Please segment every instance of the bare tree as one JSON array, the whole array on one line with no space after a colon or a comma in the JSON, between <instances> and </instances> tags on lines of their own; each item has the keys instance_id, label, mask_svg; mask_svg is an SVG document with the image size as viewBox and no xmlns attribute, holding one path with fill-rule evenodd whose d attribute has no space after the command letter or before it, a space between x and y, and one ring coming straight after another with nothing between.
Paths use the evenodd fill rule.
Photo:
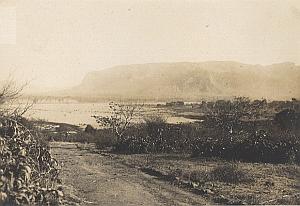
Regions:
<instances>
[{"instance_id":1,"label":"bare tree","mask_svg":"<svg viewBox=\"0 0 300 206\"><path fill-rule=\"evenodd\" d=\"M16 104L16 100L20 98L24 89L28 84L28 82L24 83L25 84L18 85L14 79L10 76L9 76L0 89L0 116L4 117L3 116L12 118L16 118L22 116L33 106L35 101L28 101L24 104Z\"/></svg>"},{"instance_id":2,"label":"bare tree","mask_svg":"<svg viewBox=\"0 0 300 206\"><path fill-rule=\"evenodd\" d=\"M5 103L10 102L20 97L21 95L21 93L26 85L24 85L20 87L17 86L14 80L10 79L6 81L5 80L4 84L0 90L0 104L4 104Z\"/></svg>"},{"instance_id":3,"label":"bare tree","mask_svg":"<svg viewBox=\"0 0 300 206\"><path fill-rule=\"evenodd\" d=\"M102 116L96 116L98 115L93 116L96 120L96 121L100 126L108 128L111 128L113 132L119 140L121 139L128 128L132 123L134 119L135 118L139 115L143 105L137 104L122 104L111 102L109 104L110 112L110 116L106 117Z\"/></svg>"}]
</instances>

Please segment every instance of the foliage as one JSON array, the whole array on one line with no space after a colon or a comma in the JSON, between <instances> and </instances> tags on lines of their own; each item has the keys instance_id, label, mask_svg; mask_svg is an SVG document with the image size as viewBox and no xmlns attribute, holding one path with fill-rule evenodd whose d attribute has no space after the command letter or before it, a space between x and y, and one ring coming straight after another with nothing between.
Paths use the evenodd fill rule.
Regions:
<instances>
[{"instance_id":1,"label":"foliage","mask_svg":"<svg viewBox=\"0 0 300 206\"><path fill-rule=\"evenodd\" d=\"M202 123L174 124L169 124L162 118L158 116L152 116L144 118L144 123L135 124L131 124L126 127L126 132L122 133L122 137L114 142L116 152L129 153L189 153L194 156L223 158L229 160L238 160L254 162L270 162L275 163L296 162L300 162L300 144L299 129L283 129L276 123L276 119L263 119L264 111L268 106L265 100L259 100L251 101L246 98L237 98L232 101L218 101L213 105L206 104L206 120ZM112 136L116 133L106 134ZM293 118L295 119L295 112Z\"/></svg>"},{"instance_id":2,"label":"foliage","mask_svg":"<svg viewBox=\"0 0 300 206\"><path fill-rule=\"evenodd\" d=\"M95 115L93 116L96 120L99 125L105 128L110 128L117 138L119 140L121 140L128 127L131 125L134 119L142 107L142 105L134 104L122 104L111 102L109 104L110 112L110 116L107 117L103 116L99 116Z\"/></svg>"},{"instance_id":3,"label":"foliage","mask_svg":"<svg viewBox=\"0 0 300 206\"><path fill-rule=\"evenodd\" d=\"M0 203L6 205L56 205L60 203L63 195L61 188L58 184L59 182L58 176L59 172L58 162L51 156L47 147L39 141L39 139L31 133L32 132L16 121L10 119L4 118L1 119L0 142L0 177L1 175L0 188L1 196Z\"/></svg>"},{"instance_id":4,"label":"foliage","mask_svg":"<svg viewBox=\"0 0 300 206\"><path fill-rule=\"evenodd\" d=\"M296 130L300 128L300 113L296 113L296 111L292 109L284 109L276 114L274 119L277 124L278 124L281 129L286 130Z\"/></svg>"},{"instance_id":5,"label":"foliage","mask_svg":"<svg viewBox=\"0 0 300 206\"><path fill-rule=\"evenodd\" d=\"M299 162L300 140L299 134L296 130L286 129L282 130L281 125L277 125L278 120L278 116L280 116L282 121L282 116L283 115L275 115L275 120L263 119L263 112L269 105L264 101L256 100L252 102L246 98L237 98L232 101L224 101L217 106L213 106L212 109L208 114L204 123L206 129L210 129L210 132L198 137L193 144L193 156L218 157L230 160L239 160L255 162L275 162L279 163L293 161ZM285 120L291 117L294 122L296 114L292 112L293 116L289 114L284 116Z\"/></svg>"},{"instance_id":6,"label":"foliage","mask_svg":"<svg viewBox=\"0 0 300 206\"><path fill-rule=\"evenodd\" d=\"M201 127L196 124L172 124L162 123L149 125L146 123L133 125L127 129L126 135L120 140L114 143L116 152L129 153L189 153L196 157L216 157L229 160L239 160L253 162L270 162L275 163L296 162L300 162L300 158L299 154L300 148L300 140L299 135L290 131L267 131L259 129L252 129L247 130L247 126L241 127L241 131L237 134L230 134L224 135L214 128ZM107 136L113 135L106 131Z\"/></svg>"},{"instance_id":7,"label":"foliage","mask_svg":"<svg viewBox=\"0 0 300 206\"><path fill-rule=\"evenodd\" d=\"M237 97L232 101L228 101L220 100L211 106L206 108L206 123L208 126L212 126L218 129L222 130L222 132L231 134L237 131L238 127L241 123L241 120L244 119L249 120L258 117L259 115L258 113L263 105L264 101L257 104L252 103L249 98L243 97Z\"/></svg>"},{"instance_id":8,"label":"foliage","mask_svg":"<svg viewBox=\"0 0 300 206\"><path fill-rule=\"evenodd\" d=\"M115 149L117 152L128 153L167 153L190 152L191 150L191 141L196 133L196 131L198 132L197 128L190 128L194 126L184 124L180 125L164 123L154 123L152 122L149 126L149 122L147 123L142 123L133 125L130 127L128 129L125 136L121 140L116 142Z\"/></svg>"},{"instance_id":9,"label":"foliage","mask_svg":"<svg viewBox=\"0 0 300 206\"><path fill-rule=\"evenodd\" d=\"M59 180L58 177L59 171L58 164L49 152L48 148L40 142L38 138L32 134L32 132L16 121L6 118L1 119L0 142L0 177L1 175L0 188L1 196L0 203L5 205L27 205L31 204L40 205L48 205L59 204L63 195L61 189L58 185Z\"/></svg>"},{"instance_id":10,"label":"foliage","mask_svg":"<svg viewBox=\"0 0 300 206\"><path fill-rule=\"evenodd\" d=\"M63 195L61 188L58 184L59 182L58 176L59 170L56 160L50 155L48 145L38 137L38 133L32 130L34 128L31 123L21 116L30 109L33 104L28 104L24 107L20 106L16 107L12 106L21 95L22 91L27 84L21 86L17 86L16 82L9 77L0 90L0 205L56 205L60 203Z\"/></svg>"},{"instance_id":11,"label":"foliage","mask_svg":"<svg viewBox=\"0 0 300 206\"><path fill-rule=\"evenodd\" d=\"M103 149L109 147L113 147L116 143L114 137L114 135L110 129L103 129L101 130L97 130L95 134L94 135L94 139L93 137L96 147L99 149Z\"/></svg>"},{"instance_id":12,"label":"foliage","mask_svg":"<svg viewBox=\"0 0 300 206\"><path fill-rule=\"evenodd\" d=\"M252 129L247 131L245 127L237 134L223 135L217 132L215 133L210 133L202 137L196 139L193 145L193 156L217 157L229 160L240 160L254 162L270 162L274 163L295 162L299 162L300 140L299 134L288 131L282 131L270 130L268 131L260 129Z\"/></svg>"}]
</instances>

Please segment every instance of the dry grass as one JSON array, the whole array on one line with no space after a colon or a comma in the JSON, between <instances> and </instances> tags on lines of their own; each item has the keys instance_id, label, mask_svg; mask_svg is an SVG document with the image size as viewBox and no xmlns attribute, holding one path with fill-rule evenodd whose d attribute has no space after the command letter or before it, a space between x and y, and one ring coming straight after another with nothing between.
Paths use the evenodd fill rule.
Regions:
<instances>
[{"instance_id":1,"label":"dry grass","mask_svg":"<svg viewBox=\"0 0 300 206\"><path fill-rule=\"evenodd\" d=\"M254 163L246 163L240 162L234 164L239 166L228 166L234 163L216 159L215 160L205 159L193 159L183 155L162 155L119 155L124 163L137 167L150 167L162 173L177 176L177 179L186 182L190 181L191 185L208 191L212 194L205 194L207 198L216 203L227 204L299 204L299 192L300 186L299 182L300 166L291 164L276 164ZM219 176L223 170L228 172L227 177ZM232 173L235 179L227 179Z\"/></svg>"}]
</instances>

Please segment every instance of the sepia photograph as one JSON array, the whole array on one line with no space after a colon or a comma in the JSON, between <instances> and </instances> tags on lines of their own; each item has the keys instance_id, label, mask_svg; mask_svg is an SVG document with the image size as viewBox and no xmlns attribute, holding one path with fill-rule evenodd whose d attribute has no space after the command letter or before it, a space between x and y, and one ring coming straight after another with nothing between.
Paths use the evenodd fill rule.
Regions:
<instances>
[{"instance_id":1,"label":"sepia photograph","mask_svg":"<svg viewBox=\"0 0 300 206\"><path fill-rule=\"evenodd\" d=\"M179 206L202 205L300 205L300 0L0 0L0 206L24 206L28 205L51 206Z\"/></svg>"}]
</instances>

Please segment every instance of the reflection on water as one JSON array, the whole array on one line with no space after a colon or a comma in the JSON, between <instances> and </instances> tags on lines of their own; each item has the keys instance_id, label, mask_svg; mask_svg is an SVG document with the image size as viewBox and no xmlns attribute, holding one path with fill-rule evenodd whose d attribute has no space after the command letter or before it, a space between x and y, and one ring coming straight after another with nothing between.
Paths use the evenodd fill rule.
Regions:
<instances>
[{"instance_id":1,"label":"reflection on water","mask_svg":"<svg viewBox=\"0 0 300 206\"><path fill-rule=\"evenodd\" d=\"M56 122L72 124L77 125L83 125L90 124L96 127L97 125L96 120L91 116L95 115L108 116L109 114L109 108L108 103L74 103L70 104L38 104L34 105L32 109L26 113L25 117L44 120L52 122ZM157 108L153 105L143 106L142 115L140 116L145 116L153 114L158 114L166 117L168 123L176 123L191 122L195 120L193 120L182 117L175 117L173 113L167 109ZM137 121L142 121L142 117L140 117Z\"/></svg>"}]
</instances>

